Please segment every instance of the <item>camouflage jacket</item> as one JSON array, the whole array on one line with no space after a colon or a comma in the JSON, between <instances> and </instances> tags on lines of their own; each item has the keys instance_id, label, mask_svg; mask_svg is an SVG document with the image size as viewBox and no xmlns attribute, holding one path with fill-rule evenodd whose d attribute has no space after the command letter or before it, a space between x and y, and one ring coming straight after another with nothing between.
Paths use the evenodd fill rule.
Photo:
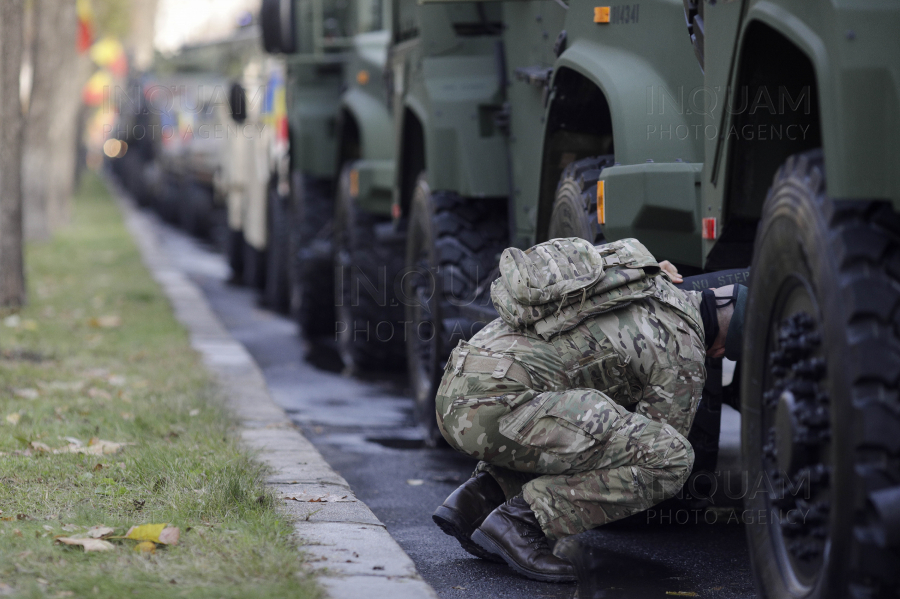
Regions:
<instances>
[{"instance_id":1,"label":"camouflage jacket","mask_svg":"<svg viewBox=\"0 0 900 599\"><path fill-rule=\"evenodd\" d=\"M501 316L457 349L447 366L460 372L467 355L493 356L504 364L511 362L524 368L531 391L517 396L510 410L530 400L537 393L587 387L602 391L621 405L687 433L705 380L705 349L703 328L699 313L700 293L679 291L660 270L657 262L638 240L626 239L597 247L577 238L549 240L526 251L510 248L501 257L499 278L492 284L492 301ZM469 388L473 396L497 393L488 377L471 382L485 389Z\"/></svg>"}]
</instances>

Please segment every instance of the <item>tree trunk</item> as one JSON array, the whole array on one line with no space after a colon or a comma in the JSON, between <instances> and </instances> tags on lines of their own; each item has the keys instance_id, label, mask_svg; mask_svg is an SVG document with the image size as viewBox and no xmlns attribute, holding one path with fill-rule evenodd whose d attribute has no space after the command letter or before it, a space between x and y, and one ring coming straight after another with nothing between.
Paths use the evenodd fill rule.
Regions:
<instances>
[{"instance_id":1,"label":"tree trunk","mask_svg":"<svg viewBox=\"0 0 900 599\"><path fill-rule=\"evenodd\" d=\"M24 11L24 0L1 0L0 5L0 307L20 307L25 301L23 246L22 146L24 121L20 94L20 81L23 47Z\"/></svg>"},{"instance_id":2,"label":"tree trunk","mask_svg":"<svg viewBox=\"0 0 900 599\"><path fill-rule=\"evenodd\" d=\"M74 185L77 112L81 102L80 94L81 86L88 74L85 63L86 59L76 53L77 15L74 2L70 0L33 0L34 22L34 41L32 53L33 81L27 123L23 172L24 179L26 235L30 238L46 238L59 226L68 220L70 213L70 201Z\"/></svg>"}]
</instances>

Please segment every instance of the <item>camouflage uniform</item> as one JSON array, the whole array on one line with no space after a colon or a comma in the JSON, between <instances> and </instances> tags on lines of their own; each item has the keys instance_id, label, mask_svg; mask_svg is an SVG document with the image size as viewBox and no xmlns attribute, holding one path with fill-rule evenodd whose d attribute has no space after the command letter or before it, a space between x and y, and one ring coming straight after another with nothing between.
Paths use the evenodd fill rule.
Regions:
<instances>
[{"instance_id":1,"label":"camouflage uniform","mask_svg":"<svg viewBox=\"0 0 900 599\"><path fill-rule=\"evenodd\" d=\"M641 511L675 494L684 484L693 463L693 452L686 438L705 383L705 343L699 311L700 293L679 291L660 271L656 261L637 240L624 240L596 248L579 239L560 239L540 244L525 252L508 248L501 259L501 277L492 285L492 299L501 316L451 353L436 399L437 419L444 438L456 449L481 460L476 471L491 472L509 498L522 492L549 538L571 535Z\"/></svg>"}]
</instances>

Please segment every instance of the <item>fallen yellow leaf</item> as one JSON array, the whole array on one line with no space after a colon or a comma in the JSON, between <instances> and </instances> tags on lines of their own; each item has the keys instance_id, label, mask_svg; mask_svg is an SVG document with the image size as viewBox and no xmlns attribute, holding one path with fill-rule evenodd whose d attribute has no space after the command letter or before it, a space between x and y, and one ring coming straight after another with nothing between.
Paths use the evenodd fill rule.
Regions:
<instances>
[{"instance_id":1,"label":"fallen yellow leaf","mask_svg":"<svg viewBox=\"0 0 900 599\"><path fill-rule=\"evenodd\" d=\"M156 544L150 541L143 541L134 546L134 550L143 553L149 553L153 554L156 550Z\"/></svg>"},{"instance_id":2,"label":"fallen yellow leaf","mask_svg":"<svg viewBox=\"0 0 900 599\"><path fill-rule=\"evenodd\" d=\"M59 543L67 545L82 546L85 552L100 551L107 551L112 550L116 547L107 541L99 539L87 538L58 537L54 540Z\"/></svg>"},{"instance_id":3,"label":"fallen yellow leaf","mask_svg":"<svg viewBox=\"0 0 900 599\"><path fill-rule=\"evenodd\" d=\"M148 525L135 526L131 527L124 538L141 541L151 541L155 543L170 545L176 545L180 536L180 530L176 527L168 527L168 524L146 524Z\"/></svg>"},{"instance_id":4,"label":"fallen yellow leaf","mask_svg":"<svg viewBox=\"0 0 900 599\"><path fill-rule=\"evenodd\" d=\"M21 416L19 413L14 413L7 415L5 418L6 422L7 422L12 425L16 425L19 423Z\"/></svg>"}]
</instances>

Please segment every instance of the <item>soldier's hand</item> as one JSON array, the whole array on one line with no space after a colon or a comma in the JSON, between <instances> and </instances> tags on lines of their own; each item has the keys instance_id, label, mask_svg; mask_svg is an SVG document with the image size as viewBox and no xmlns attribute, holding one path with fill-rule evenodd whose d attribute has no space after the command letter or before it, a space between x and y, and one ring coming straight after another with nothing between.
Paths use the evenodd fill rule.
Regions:
<instances>
[{"instance_id":1,"label":"soldier's hand","mask_svg":"<svg viewBox=\"0 0 900 599\"><path fill-rule=\"evenodd\" d=\"M659 265L661 269L670 279L674 283L678 284L683 282L683 278L678 272L677 268L673 264L667 260L665 260L661 262L660 261Z\"/></svg>"}]
</instances>

